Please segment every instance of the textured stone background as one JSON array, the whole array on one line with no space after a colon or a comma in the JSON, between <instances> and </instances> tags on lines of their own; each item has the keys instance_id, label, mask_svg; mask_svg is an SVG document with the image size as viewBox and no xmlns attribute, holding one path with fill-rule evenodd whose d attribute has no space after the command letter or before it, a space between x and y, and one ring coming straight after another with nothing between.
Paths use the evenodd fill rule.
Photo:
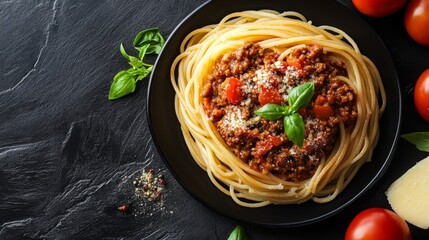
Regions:
<instances>
[{"instance_id":1,"label":"textured stone background","mask_svg":"<svg viewBox=\"0 0 429 240\"><path fill-rule=\"evenodd\" d=\"M358 201L337 216L311 226L288 229L272 229L253 226L235 221L210 210L195 200L179 185L166 168L155 148L149 133L146 115L147 79L139 83L135 94L118 101L111 102L106 99L113 75L128 66L120 55L118 47L121 42L129 46L137 31L158 25L164 36L168 36L179 22L205 0L129 0L120 1L32 0L0 0L0 209L0 239L225 239L237 224L244 226L251 239L326 239L342 239L348 224L356 213L368 207L388 207L384 194L388 186L409 167L426 155L402 140L388 174L369 192ZM404 103L403 132L428 131L429 125L418 117L412 102L412 87L419 74L429 66L429 47L418 46L407 36L402 23L403 11L382 19L365 18L377 31L390 50L400 77ZM164 174L167 181L166 191L161 204L146 204L140 208L139 214L117 212L117 206L126 203L137 205L141 203L133 198L132 178L145 168L151 168ZM429 232L412 227L413 239L429 239ZM355 11L350 0L341 0L347 5Z\"/></svg>"}]
</instances>

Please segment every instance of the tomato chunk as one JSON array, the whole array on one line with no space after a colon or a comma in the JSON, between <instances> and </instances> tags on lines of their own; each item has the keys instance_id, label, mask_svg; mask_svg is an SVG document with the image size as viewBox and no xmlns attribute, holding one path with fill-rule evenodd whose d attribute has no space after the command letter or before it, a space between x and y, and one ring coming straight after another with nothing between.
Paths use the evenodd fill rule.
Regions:
<instances>
[{"instance_id":1,"label":"tomato chunk","mask_svg":"<svg viewBox=\"0 0 429 240\"><path fill-rule=\"evenodd\" d=\"M332 116L334 116L334 112L332 108L330 107L326 97L322 95L320 95L316 98L315 103L315 104L312 110L312 115L320 119L326 119Z\"/></svg>"},{"instance_id":2,"label":"tomato chunk","mask_svg":"<svg viewBox=\"0 0 429 240\"><path fill-rule=\"evenodd\" d=\"M269 103L280 104L281 104L282 100L283 100L281 96L279 91L275 88L273 88L261 87L258 99L260 104L263 106L264 105Z\"/></svg>"},{"instance_id":3,"label":"tomato chunk","mask_svg":"<svg viewBox=\"0 0 429 240\"><path fill-rule=\"evenodd\" d=\"M296 58L289 56L287 59L287 63L289 66L293 66L298 70L303 68L304 62L303 64L303 59L301 58Z\"/></svg>"},{"instance_id":4,"label":"tomato chunk","mask_svg":"<svg viewBox=\"0 0 429 240\"><path fill-rule=\"evenodd\" d=\"M226 84L226 96L228 101L233 104L238 104L241 102L243 95L242 97L242 92L241 88L242 84L237 78L230 77L232 78L229 78L225 81L229 81Z\"/></svg>"},{"instance_id":5,"label":"tomato chunk","mask_svg":"<svg viewBox=\"0 0 429 240\"><path fill-rule=\"evenodd\" d=\"M307 109L303 108L302 108L298 110L298 113L303 117L301 118L306 118L307 116Z\"/></svg>"},{"instance_id":6,"label":"tomato chunk","mask_svg":"<svg viewBox=\"0 0 429 240\"><path fill-rule=\"evenodd\" d=\"M321 95L317 96L317 97L315 101L315 105L323 105L327 104L327 98L325 96Z\"/></svg>"},{"instance_id":7,"label":"tomato chunk","mask_svg":"<svg viewBox=\"0 0 429 240\"><path fill-rule=\"evenodd\" d=\"M320 119L326 119L332 116L334 116L334 113L332 109L329 105L315 105L313 109L313 115Z\"/></svg>"},{"instance_id":8,"label":"tomato chunk","mask_svg":"<svg viewBox=\"0 0 429 240\"><path fill-rule=\"evenodd\" d=\"M260 157L269 151L274 147L276 146L280 146L283 142L283 140L281 137L275 136L271 136L271 135L266 138L258 142L257 143L255 147L255 151L254 153L256 157Z\"/></svg>"}]
</instances>

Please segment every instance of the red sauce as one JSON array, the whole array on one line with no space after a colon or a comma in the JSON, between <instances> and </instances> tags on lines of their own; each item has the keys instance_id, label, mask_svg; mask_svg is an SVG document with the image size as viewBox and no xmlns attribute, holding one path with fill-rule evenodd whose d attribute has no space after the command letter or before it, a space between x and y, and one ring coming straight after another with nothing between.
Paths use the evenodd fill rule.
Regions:
<instances>
[{"instance_id":1,"label":"red sauce","mask_svg":"<svg viewBox=\"0 0 429 240\"><path fill-rule=\"evenodd\" d=\"M282 61L278 60L280 53L262 49L259 45L252 43L246 43L243 47L222 56L216 63L205 84L202 95L206 114L211 118L219 133L234 154L254 169L265 173L270 172L286 180L297 182L310 178L316 170L322 158L330 154L338 137L339 122L343 121L346 125L354 124L357 117L356 96L350 86L335 77L339 75L347 76L344 63L329 59L327 54L320 45L310 45L294 50ZM315 83L315 92L312 100L307 106L299 111L304 120L306 134L302 149L290 142L284 133L282 120L270 121L255 115L254 111L268 103L287 103L288 92L293 88L311 80Z\"/></svg>"}]
</instances>

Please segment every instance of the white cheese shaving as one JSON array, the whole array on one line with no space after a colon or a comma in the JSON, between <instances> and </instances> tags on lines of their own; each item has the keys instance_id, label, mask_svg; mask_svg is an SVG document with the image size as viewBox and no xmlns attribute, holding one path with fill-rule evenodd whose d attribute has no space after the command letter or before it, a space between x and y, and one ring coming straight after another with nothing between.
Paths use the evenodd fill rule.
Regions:
<instances>
[{"instance_id":1,"label":"white cheese shaving","mask_svg":"<svg viewBox=\"0 0 429 240\"><path fill-rule=\"evenodd\" d=\"M386 193L389 202L395 212L408 222L418 227L425 229L429 229L429 156L419 162L405 173L405 174L396 180L389 188Z\"/></svg>"}]
</instances>

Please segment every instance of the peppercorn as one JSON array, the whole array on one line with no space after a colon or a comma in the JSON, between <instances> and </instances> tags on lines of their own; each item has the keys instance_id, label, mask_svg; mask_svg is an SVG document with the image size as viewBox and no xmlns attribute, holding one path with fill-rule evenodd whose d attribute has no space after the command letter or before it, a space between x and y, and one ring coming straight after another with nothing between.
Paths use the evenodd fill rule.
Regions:
<instances>
[{"instance_id":1,"label":"peppercorn","mask_svg":"<svg viewBox=\"0 0 429 240\"><path fill-rule=\"evenodd\" d=\"M119 206L118 209L119 211L124 212L128 212L129 210L128 206L126 205L121 205L123 206Z\"/></svg>"}]
</instances>

